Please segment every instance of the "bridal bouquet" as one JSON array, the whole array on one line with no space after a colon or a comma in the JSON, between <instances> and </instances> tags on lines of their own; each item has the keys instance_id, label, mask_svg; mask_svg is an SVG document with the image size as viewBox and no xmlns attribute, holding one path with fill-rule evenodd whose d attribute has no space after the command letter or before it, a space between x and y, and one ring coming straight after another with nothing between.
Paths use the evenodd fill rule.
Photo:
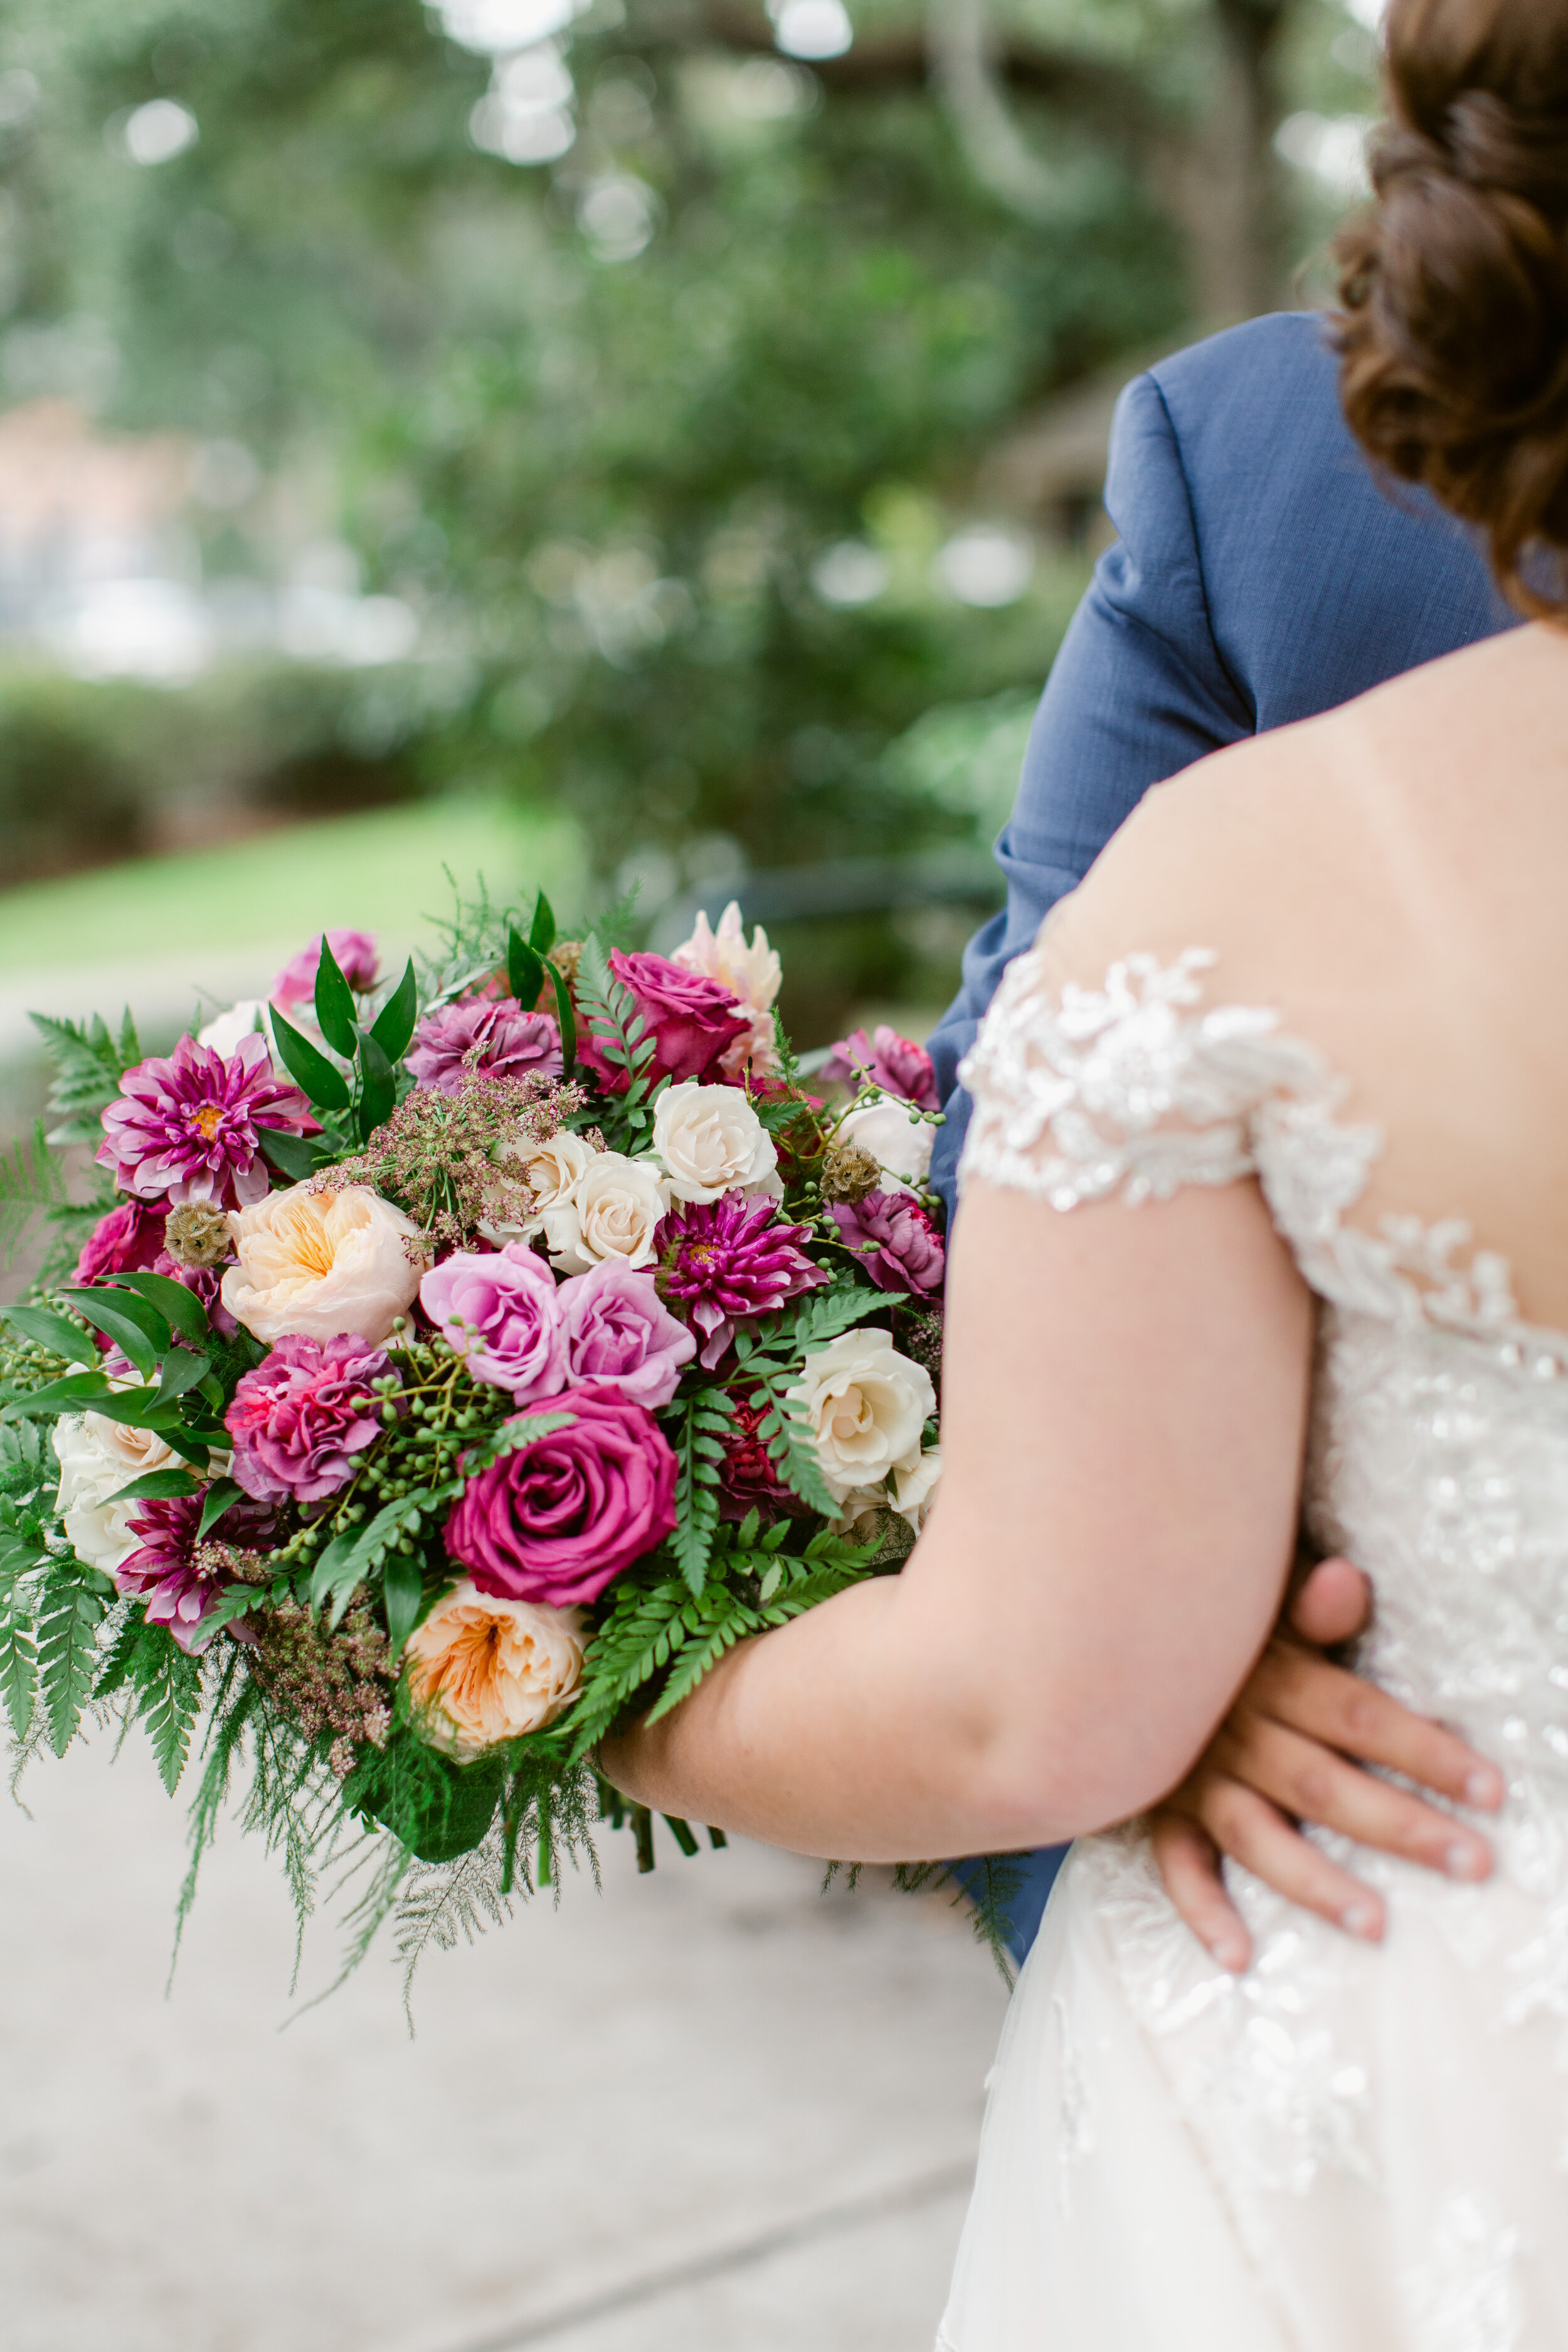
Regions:
<instances>
[{"instance_id":1,"label":"bridal bouquet","mask_svg":"<svg viewBox=\"0 0 1568 2352\"><path fill-rule=\"evenodd\" d=\"M594 1822L629 1822L647 1867L654 1825L596 1776L595 1744L625 1712L671 1708L731 1646L903 1559L934 1491L943 1246L926 1179L937 1101L929 1057L888 1028L844 1041L822 1068L842 1107L809 1093L773 1012L779 959L732 908L668 957L616 947L613 928L562 942L542 894L528 921L460 906L439 956L387 985L368 936L332 931L287 967L265 1003L236 1005L163 1055L142 1055L133 1027L37 1020L58 1064L54 1129L0 1165L0 1218L48 1220L56 1250L33 1294L0 1323L0 1693L22 1754L67 1748L84 1714L144 1726L171 1793L195 1751L191 1876L240 1777L242 1819L281 1853L302 1926L326 1867L351 1882L352 1958L395 1911L408 1963L591 1851ZM55 1147L89 1144L106 1189L86 1205L71 1201Z\"/></svg>"}]
</instances>

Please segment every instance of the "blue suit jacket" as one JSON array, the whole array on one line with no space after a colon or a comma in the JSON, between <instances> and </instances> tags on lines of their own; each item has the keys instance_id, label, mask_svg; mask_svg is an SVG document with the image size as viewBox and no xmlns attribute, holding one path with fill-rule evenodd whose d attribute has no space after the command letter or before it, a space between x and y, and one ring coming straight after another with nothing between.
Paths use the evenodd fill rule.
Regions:
<instances>
[{"instance_id":1,"label":"blue suit jacket","mask_svg":"<svg viewBox=\"0 0 1568 2352\"><path fill-rule=\"evenodd\" d=\"M1212 751L1255 733L1317 714L1514 622L1469 535L1422 495L1380 486L1348 431L1339 405L1336 365L1318 314L1284 314L1256 320L1180 353L1132 382L1120 400L1112 435L1105 501L1120 538L1102 559L1051 672L1032 733L1014 813L995 848L1008 887L1007 906L969 944L961 993L929 1042L948 1108L932 1172L951 1208L969 1104L954 1076L1008 962L1029 946L1046 912L1076 885L1148 789ZM1019 1958L1032 1942L1061 1853L1032 1856L1015 1920Z\"/></svg>"}]
</instances>

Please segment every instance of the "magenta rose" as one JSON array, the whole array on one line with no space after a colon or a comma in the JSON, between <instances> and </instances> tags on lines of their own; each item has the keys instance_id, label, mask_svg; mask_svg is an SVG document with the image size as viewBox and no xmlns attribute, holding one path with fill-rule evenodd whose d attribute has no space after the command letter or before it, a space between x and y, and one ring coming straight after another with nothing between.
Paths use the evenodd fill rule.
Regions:
<instances>
[{"instance_id":1,"label":"magenta rose","mask_svg":"<svg viewBox=\"0 0 1568 2352\"><path fill-rule=\"evenodd\" d=\"M375 936L351 929L331 929L326 934L332 955L351 988L363 992L374 986L377 964L377 945ZM320 934L289 961L273 982L269 999L288 1012L300 1005L312 1003L321 957Z\"/></svg>"},{"instance_id":2,"label":"magenta rose","mask_svg":"<svg viewBox=\"0 0 1568 2352\"><path fill-rule=\"evenodd\" d=\"M691 1333L661 1305L653 1273L630 1268L622 1258L610 1257L562 1285L558 1295L565 1329L569 1375L574 1383L601 1382L652 1412L662 1409L674 1398L682 1366L697 1352Z\"/></svg>"},{"instance_id":3,"label":"magenta rose","mask_svg":"<svg viewBox=\"0 0 1568 2352\"><path fill-rule=\"evenodd\" d=\"M552 1397L568 1381L566 1340L555 1277L547 1265L525 1244L513 1242L498 1251L460 1253L447 1259L424 1276L419 1290L420 1305L475 1381L510 1391L521 1402Z\"/></svg>"},{"instance_id":4,"label":"magenta rose","mask_svg":"<svg viewBox=\"0 0 1568 2352\"><path fill-rule=\"evenodd\" d=\"M693 1079L704 1084L733 1083L721 1066L725 1052L736 1039L750 1033L753 1023L731 991L705 977L686 972L663 957L650 952L626 953L616 949L607 959L613 974L629 990L656 1048L647 1074L653 1082L666 1076L677 1083ZM591 1032L578 1038L578 1056L607 1092L624 1092L628 1083L626 1071L605 1057L603 1037Z\"/></svg>"},{"instance_id":5,"label":"magenta rose","mask_svg":"<svg viewBox=\"0 0 1568 2352\"><path fill-rule=\"evenodd\" d=\"M623 1570L663 1541L675 1528L676 1456L647 1410L597 1388L578 1387L545 1401L543 1410L572 1413L570 1423L512 1452L470 1478L445 1524L446 1549L482 1592L566 1608L593 1601Z\"/></svg>"},{"instance_id":6,"label":"magenta rose","mask_svg":"<svg viewBox=\"0 0 1568 2352\"><path fill-rule=\"evenodd\" d=\"M356 1457L383 1435L380 1403L370 1385L388 1370L388 1356L353 1334L321 1341L303 1335L280 1338L262 1365L240 1377L225 1421L234 1443L232 1476L247 1493L262 1502L314 1504L337 1492L353 1476Z\"/></svg>"},{"instance_id":7,"label":"magenta rose","mask_svg":"<svg viewBox=\"0 0 1568 2352\"><path fill-rule=\"evenodd\" d=\"M921 1108L934 1112L942 1108L931 1058L921 1045L902 1036L888 1024L880 1024L870 1040L862 1027L834 1045L820 1076L858 1088L868 1082Z\"/></svg>"},{"instance_id":8,"label":"magenta rose","mask_svg":"<svg viewBox=\"0 0 1568 2352\"><path fill-rule=\"evenodd\" d=\"M158 1270L158 1260L163 1252L166 1209L130 1200L116 1207L99 1222L79 1254L74 1276L77 1283L90 1284L127 1272Z\"/></svg>"},{"instance_id":9,"label":"magenta rose","mask_svg":"<svg viewBox=\"0 0 1568 2352\"><path fill-rule=\"evenodd\" d=\"M875 1189L855 1203L833 1203L831 1209L842 1243L855 1253L867 1276L880 1289L915 1294L934 1292L942 1286L945 1267L945 1247L929 1214L910 1193L888 1194Z\"/></svg>"},{"instance_id":10,"label":"magenta rose","mask_svg":"<svg viewBox=\"0 0 1568 2352\"><path fill-rule=\"evenodd\" d=\"M521 1076L530 1073L559 1077L563 1066L559 1026L547 1013L524 1011L514 998L492 1002L472 999L441 1008L418 1023L406 1059L408 1068L419 1084L444 1095L457 1095L468 1073L476 1068L499 1076Z\"/></svg>"}]
</instances>

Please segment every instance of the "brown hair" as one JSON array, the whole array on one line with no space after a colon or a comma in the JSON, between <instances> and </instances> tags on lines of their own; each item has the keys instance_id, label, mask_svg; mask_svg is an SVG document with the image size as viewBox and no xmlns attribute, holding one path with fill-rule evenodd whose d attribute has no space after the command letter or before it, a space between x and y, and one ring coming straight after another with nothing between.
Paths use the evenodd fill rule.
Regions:
<instances>
[{"instance_id":1,"label":"brown hair","mask_svg":"<svg viewBox=\"0 0 1568 2352\"><path fill-rule=\"evenodd\" d=\"M1350 425L1368 452L1399 476L1426 485L1454 513L1484 528L1502 589L1526 613L1568 617L1568 0L1393 0L1387 27L1388 121L1373 150L1373 209L1340 237L1342 391Z\"/></svg>"}]
</instances>

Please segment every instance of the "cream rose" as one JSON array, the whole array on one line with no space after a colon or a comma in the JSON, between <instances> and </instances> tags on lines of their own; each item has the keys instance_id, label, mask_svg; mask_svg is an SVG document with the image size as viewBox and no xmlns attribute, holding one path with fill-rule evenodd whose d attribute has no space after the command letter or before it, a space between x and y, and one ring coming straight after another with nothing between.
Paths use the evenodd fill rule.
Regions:
<instances>
[{"instance_id":1,"label":"cream rose","mask_svg":"<svg viewBox=\"0 0 1568 2352\"><path fill-rule=\"evenodd\" d=\"M883 1190L909 1189L924 1183L930 1173L935 1129L927 1119L911 1120L907 1104L886 1097L861 1105L839 1121L836 1139L858 1144L874 1157L885 1173L900 1181Z\"/></svg>"},{"instance_id":2,"label":"cream rose","mask_svg":"<svg viewBox=\"0 0 1568 2352\"><path fill-rule=\"evenodd\" d=\"M649 1264L654 1255L654 1236L668 1205L668 1187L656 1162L608 1151L593 1155L591 1163L564 1197L542 1213L542 1224L552 1262L564 1274L581 1273L610 1257L621 1258L634 1269Z\"/></svg>"},{"instance_id":3,"label":"cream rose","mask_svg":"<svg viewBox=\"0 0 1568 2352\"><path fill-rule=\"evenodd\" d=\"M155 1434L91 1413L62 1416L54 1428L53 1444L61 1467L58 1506L67 1537L78 1557L91 1567L111 1574L138 1545L140 1539L129 1531L129 1519L142 1506L135 1500L115 1502L109 1499L132 1481L158 1469L184 1466L180 1457Z\"/></svg>"},{"instance_id":4,"label":"cream rose","mask_svg":"<svg viewBox=\"0 0 1568 2352\"><path fill-rule=\"evenodd\" d=\"M923 1451L912 1466L896 1465L893 1475L893 1507L917 1534L922 1529L935 1501L942 1473L942 1459L940 1444Z\"/></svg>"},{"instance_id":5,"label":"cream rose","mask_svg":"<svg viewBox=\"0 0 1568 2352\"><path fill-rule=\"evenodd\" d=\"M765 929L756 926L748 946L738 901L730 901L714 932L705 912L700 913L691 937L672 951L670 959L680 970L714 980L730 990L748 1011L758 1016L768 1013L775 1000L783 979L779 954L770 948Z\"/></svg>"},{"instance_id":6,"label":"cream rose","mask_svg":"<svg viewBox=\"0 0 1568 2352\"><path fill-rule=\"evenodd\" d=\"M828 1488L840 1503L856 1490L874 1487L895 1470L915 1473L920 1462L923 1424L936 1411L935 1391L926 1370L896 1352L889 1337L879 1332L850 1331L807 1355L802 1381L790 1390L789 1398L810 1430Z\"/></svg>"},{"instance_id":7,"label":"cream rose","mask_svg":"<svg viewBox=\"0 0 1568 2352\"><path fill-rule=\"evenodd\" d=\"M778 1190L776 1149L752 1105L738 1088L689 1082L668 1087L655 1101L652 1150L668 1175L669 1197L681 1202L711 1203L731 1189Z\"/></svg>"},{"instance_id":8,"label":"cream rose","mask_svg":"<svg viewBox=\"0 0 1568 2352\"><path fill-rule=\"evenodd\" d=\"M419 1230L405 1214L366 1187L353 1186L317 1193L301 1182L229 1216L238 1261L225 1276L220 1291L225 1307L255 1336L269 1345L288 1334L321 1339L354 1333L374 1346L389 1338L397 1318L408 1312L429 1262Z\"/></svg>"},{"instance_id":9,"label":"cream rose","mask_svg":"<svg viewBox=\"0 0 1568 2352\"><path fill-rule=\"evenodd\" d=\"M481 1224L479 1229L485 1238L500 1244L512 1240L531 1239L545 1229L545 1213L560 1207L569 1197L574 1185L598 1155L594 1147L579 1136L563 1130L542 1145L530 1140L510 1155L519 1160L534 1201L533 1212L518 1223Z\"/></svg>"},{"instance_id":10,"label":"cream rose","mask_svg":"<svg viewBox=\"0 0 1568 2352\"><path fill-rule=\"evenodd\" d=\"M563 1710L580 1684L584 1654L578 1612L482 1594L467 1580L452 1590L407 1639L405 1653L411 1696L424 1717L424 1727L455 1756L466 1759L496 1744L543 1728Z\"/></svg>"}]
</instances>

